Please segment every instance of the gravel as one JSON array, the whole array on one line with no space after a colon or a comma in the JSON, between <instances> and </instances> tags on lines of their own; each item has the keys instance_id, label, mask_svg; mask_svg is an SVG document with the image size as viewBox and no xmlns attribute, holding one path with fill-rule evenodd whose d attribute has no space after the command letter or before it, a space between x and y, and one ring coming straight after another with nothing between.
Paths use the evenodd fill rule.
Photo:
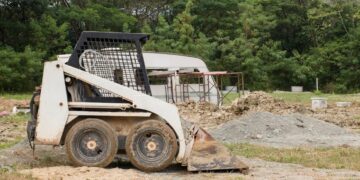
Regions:
<instances>
[{"instance_id":1,"label":"gravel","mask_svg":"<svg viewBox=\"0 0 360 180\"><path fill-rule=\"evenodd\" d=\"M217 128L208 130L214 137L219 140L231 143L247 143L258 144L281 148L289 148L303 146L316 147L349 146L360 147L360 135L358 134L352 133L346 129L340 127L320 120L299 114L281 115L277 115L267 112L255 112L235 119L223 124Z\"/></svg>"}]
</instances>

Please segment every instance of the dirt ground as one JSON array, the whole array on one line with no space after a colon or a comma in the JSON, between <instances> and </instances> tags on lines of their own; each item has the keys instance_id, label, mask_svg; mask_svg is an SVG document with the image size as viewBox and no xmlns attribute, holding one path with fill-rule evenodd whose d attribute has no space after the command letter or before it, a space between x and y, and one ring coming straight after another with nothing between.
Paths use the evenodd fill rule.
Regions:
<instances>
[{"instance_id":1,"label":"dirt ground","mask_svg":"<svg viewBox=\"0 0 360 180\"><path fill-rule=\"evenodd\" d=\"M250 166L250 171L248 175L244 175L237 172L203 172L197 173L187 172L185 167L175 166L171 167L165 171L156 173L145 173L134 168L129 162L119 161L115 162L108 168L80 167L72 167L66 159L63 148L57 147L53 148L48 146L38 146L35 155L36 159L33 158L31 149L27 145L26 140L7 150L0 151L0 167L6 167L10 168L17 164L25 168L18 173L27 174L31 174L33 178L42 179L61 179L65 180L86 179L119 179L123 178L130 179L202 179L288 179L355 179L360 177L360 172L348 170L321 169L315 168L307 168L300 165L270 162L254 158L246 158L240 157L243 162Z\"/></svg>"},{"instance_id":2,"label":"dirt ground","mask_svg":"<svg viewBox=\"0 0 360 180\"><path fill-rule=\"evenodd\" d=\"M145 173L137 170L127 162L117 160L108 168L76 167L72 167L67 160L63 147L36 146L35 159L32 155L32 151L25 140L24 141L10 148L0 150L0 169L7 169L10 171L18 171L23 174L31 174L34 178L43 179L118 179L122 178L133 179L356 179L360 178L360 172L342 169L321 169L304 167L300 165L270 162L258 159L240 157L246 164L250 166L250 173L247 175L243 175L238 172L221 172L217 173L211 172L195 173L187 172L184 167L174 166L163 172L155 173ZM218 108L210 104L190 102L184 103L178 105L181 116L184 119L194 122L207 129L213 129L229 123L233 120L244 118L255 114L259 115L252 119L260 119L265 117L266 121L278 119L285 121L289 120L286 116L290 116L291 124L295 128L308 129L309 125L306 120L300 125L292 123L299 121L291 116L295 113L319 119L337 125L348 128L355 128L360 127L360 123L356 121L360 116L360 105L355 103L349 108L339 108L332 105L326 110L322 110L314 111L309 107L299 104L290 104L274 98L263 92L254 92L249 95L236 100L231 105ZM0 121L0 141L3 139L8 139L14 136L25 135L25 123L20 128L14 126L20 126L4 121ZM0 99L0 110L10 110L18 101L4 101L4 99ZM252 133L255 137L256 142L258 133L264 131L259 127L258 129L254 128ZM262 115L263 111L272 114L268 117ZM275 121L269 124L274 127L278 125ZM7 135L7 132L15 133L16 132L20 134ZM260 134L262 139L268 134ZM265 133L269 130L265 124ZM270 134L276 131L276 128L271 130ZM265 141L260 143L267 145ZM291 141L297 141L300 139L295 139ZM286 130L286 127L280 127ZM253 139L249 135L249 139Z\"/></svg>"},{"instance_id":3,"label":"dirt ground","mask_svg":"<svg viewBox=\"0 0 360 180\"><path fill-rule=\"evenodd\" d=\"M187 172L186 169L179 167L174 167L164 172L154 173L145 173L135 169L125 169L120 167L110 168L78 167L76 168L68 166L60 166L22 170L20 173L31 174L34 178L45 179L61 179L65 180L80 179L119 179L123 178L130 179L201 179L205 180L208 179L355 179L360 177L360 172L347 170L333 170L312 168L308 168L298 165L282 163L277 163L265 161L258 159L254 159L242 158L242 161L249 165L251 170L248 175L244 175L237 172L221 172L199 173L195 173Z\"/></svg>"},{"instance_id":4,"label":"dirt ground","mask_svg":"<svg viewBox=\"0 0 360 180\"><path fill-rule=\"evenodd\" d=\"M10 118L8 118L5 120L0 121L0 144L4 144L16 142L20 139L21 139L25 138L26 134L25 133L25 129L26 127L24 122L20 122L12 119Z\"/></svg>"},{"instance_id":5,"label":"dirt ground","mask_svg":"<svg viewBox=\"0 0 360 180\"><path fill-rule=\"evenodd\" d=\"M28 106L29 102L26 100L19 100L7 99L0 97L0 112L4 111L11 112L13 107L15 106L19 106L23 107Z\"/></svg>"}]
</instances>

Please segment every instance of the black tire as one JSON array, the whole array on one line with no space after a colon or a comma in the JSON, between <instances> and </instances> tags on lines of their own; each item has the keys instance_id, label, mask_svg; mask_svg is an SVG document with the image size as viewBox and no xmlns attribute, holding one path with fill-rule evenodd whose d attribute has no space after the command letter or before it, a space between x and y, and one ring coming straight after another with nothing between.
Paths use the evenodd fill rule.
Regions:
<instances>
[{"instance_id":1,"label":"black tire","mask_svg":"<svg viewBox=\"0 0 360 180\"><path fill-rule=\"evenodd\" d=\"M116 133L110 125L104 121L97 119L92 119L88 118L76 123L71 127L66 136L65 141L66 152L69 160L76 166L103 167L108 166L113 160L116 154L117 154L118 144Z\"/></svg>"},{"instance_id":2,"label":"black tire","mask_svg":"<svg viewBox=\"0 0 360 180\"><path fill-rule=\"evenodd\" d=\"M172 129L166 124L160 121L154 120L147 120L136 125L131 129L126 139L126 143L125 147L127 156L132 164L139 169L146 172L151 172L160 171L168 167L173 161L177 153L178 149L177 139Z\"/></svg>"}]
</instances>

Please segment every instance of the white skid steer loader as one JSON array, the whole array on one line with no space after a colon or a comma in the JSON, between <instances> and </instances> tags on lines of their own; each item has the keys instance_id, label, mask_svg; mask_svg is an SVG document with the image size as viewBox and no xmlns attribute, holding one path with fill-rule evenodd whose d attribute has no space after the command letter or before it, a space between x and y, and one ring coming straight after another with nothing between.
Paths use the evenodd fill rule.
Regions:
<instances>
[{"instance_id":1,"label":"white skid steer loader","mask_svg":"<svg viewBox=\"0 0 360 180\"><path fill-rule=\"evenodd\" d=\"M30 144L33 148L35 144L52 145L64 145L69 160L76 166L86 166L105 167L109 165L117 154L125 151L128 158L133 165L139 169L147 172L163 170L173 163L181 163L190 171L227 170L237 170L247 173L248 167L235 156L231 155L227 148L213 139L207 132L196 126L181 120L176 106L151 96L148 79L142 55L141 46L148 39L148 35L112 32L83 32L78 41L70 58L65 61L59 60L45 63L41 88L35 92L30 104L32 117L28 124L27 131Z\"/></svg>"}]
</instances>

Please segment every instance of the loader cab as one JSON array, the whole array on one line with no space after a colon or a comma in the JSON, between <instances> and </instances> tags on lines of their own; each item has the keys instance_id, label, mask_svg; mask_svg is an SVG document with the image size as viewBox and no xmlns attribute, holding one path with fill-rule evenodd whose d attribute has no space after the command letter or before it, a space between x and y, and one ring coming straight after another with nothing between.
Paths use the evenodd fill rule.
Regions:
<instances>
[{"instance_id":1,"label":"loader cab","mask_svg":"<svg viewBox=\"0 0 360 180\"><path fill-rule=\"evenodd\" d=\"M143 58L145 66L145 73L148 79L150 91L152 96L170 103L179 103L185 101L200 101L203 95L204 83L203 79L186 78L186 83L181 74L192 73L205 73L209 71L204 61L198 58L187 56L167 53L143 52ZM125 70L119 68L114 70L114 81L120 84L130 85L128 79L123 77L131 77L135 79L134 83L143 86L145 82L141 79L142 69L140 68L136 68L132 75L126 74ZM217 95L220 93L218 88L213 88L209 90L208 96L211 103L216 104L219 100ZM67 62L72 55L68 54L58 55L58 61ZM210 77L207 81L211 84L215 84L214 79ZM107 100L120 101L119 99L115 99L107 98ZM95 94L88 93L92 96ZM93 98L93 100L99 100L94 98ZM99 92L97 95L101 95Z\"/></svg>"}]
</instances>

